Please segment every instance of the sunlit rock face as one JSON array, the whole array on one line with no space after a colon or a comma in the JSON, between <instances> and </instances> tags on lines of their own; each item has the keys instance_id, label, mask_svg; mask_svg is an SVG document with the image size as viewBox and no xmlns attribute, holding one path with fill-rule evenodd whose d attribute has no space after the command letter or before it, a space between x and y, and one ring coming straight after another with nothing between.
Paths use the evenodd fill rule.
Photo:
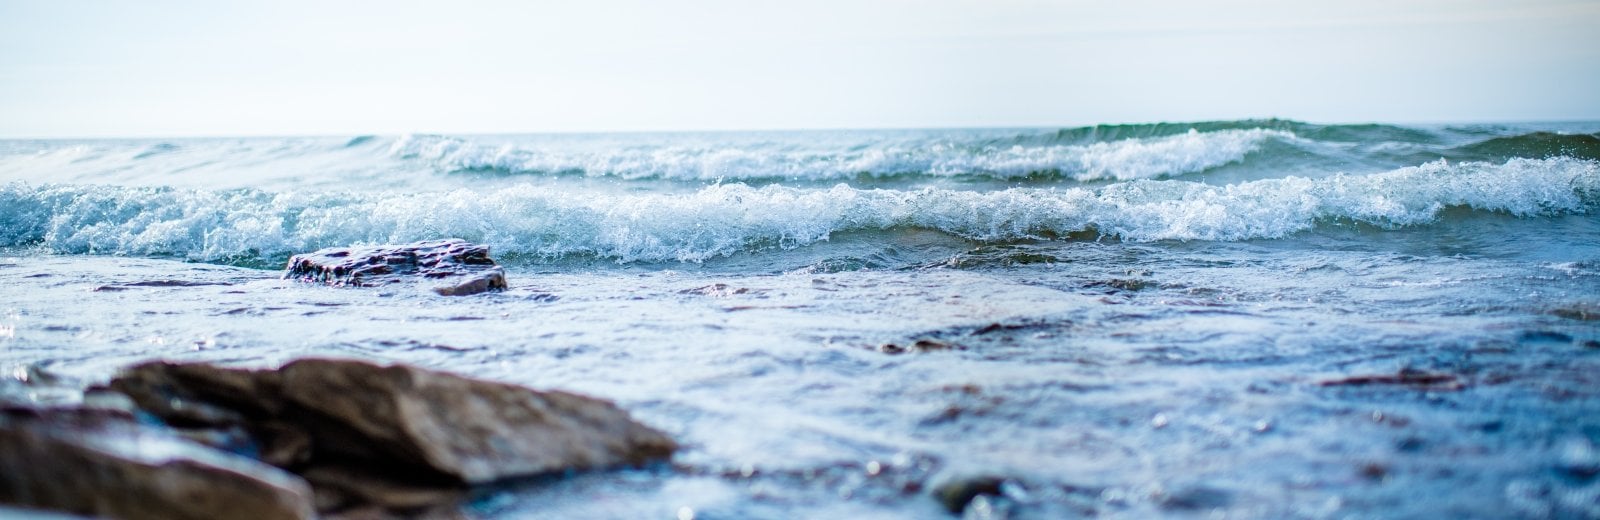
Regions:
<instances>
[{"instance_id":1,"label":"sunlit rock face","mask_svg":"<svg viewBox=\"0 0 1600 520\"><path fill-rule=\"evenodd\" d=\"M465 486L545 473L644 464L670 457L678 445L663 433L631 420L629 414L608 401L561 391L541 391L402 365L382 365L356 360L302 359L275 370L232 369L206 364L148 363L129 368L110 383L110 388L131 397L139 408L180 429L220 432L242 430L251 438L249 451L263 460L297 472L313 483L323 508L373 504L402 509L454 499Z\"/></svg>"},{"instance_id":2,"label":"sunlit rock face","mask_svg":"<svg viewBox=\"0 0 1600 520\"><path fill-rule=\"evenodd\" d=\"M366 287L402 283L432 282L432 291L445 296L469 295L507 288L503 269L490 258L488 246L469 243L458 238L417 242L409 244L324 249L291 257L282 278L339 286Z\"/></svg>"}]
</instances>

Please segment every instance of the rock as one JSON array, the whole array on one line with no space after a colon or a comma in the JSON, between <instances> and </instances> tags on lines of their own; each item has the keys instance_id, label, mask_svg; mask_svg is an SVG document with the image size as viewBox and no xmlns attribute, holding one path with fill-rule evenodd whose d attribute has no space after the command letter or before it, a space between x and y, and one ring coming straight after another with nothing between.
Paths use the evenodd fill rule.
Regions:
<instances>
[{"instance_id":1,"label":"rock","mask_svg":"<svg viewBox=\"0 0 1600 520\"><path fill-rule=\"evenodd\" d=\"M1150 286L1148 281L1136 279L1113 279L1103 282L1104 286L1123 291L1135 292L1143 290Z\"/></svg>"},{"instance_id":2,"label":"rock","mask_svg":"<svg viewBox=\"0 0 1600 520\"><path fill-rule=\"evenodd\" d=\"M1013 518L1015 509L1014 502L1003 497L980 494L972 499L970 503L965 507L961 514L962 520L1004 520Z\"/></svg>"},{"instance_id":3,"label":"rock","mask_svg":"<svg viewBox=\"0 0 1600 520\"><path fill-rule=\"evenodd\" d=\"M1453 391L1463 389L1466 385L1454 375L1442 373L1435 373L1409 368L1404 368L1395 374L1383 374L1355 376L1321 382L1320 386L1360 386L1391 385L1406 386L1422 390L1445 391Z\"/></svg>"},{"instance_id":4,"label":"rock","mask_svg":"<svg viewBox=\"0 0 1600 520\"><path fill-rule=\"evenodd\" d=\"M47 409L37 402L0 405L0 502L122 518L308 518L315 512L350 518L451 517L471 485L536 474L640 464L670 457L677 446L667 435L638 423L609 401L560 391L540 391L403 365L383 365L351 360L304 359L273 370L249 370L202 364L152 362L125 369L106 386L88 389L82 404ZM139 417L159 419L164 425L140 424Z\"/></svg>"},{"instance_id":5,"label":"rock","mask_svg":"<svg viewBox=\"0 0 1600 520\"><path fill-rule=\"evenodd\" d=\"M952 478L936 486L933 490L934 497L950 512L956 514L961 514L973 500L981 495L996 496L1003 496L1002 486L1006 483L1006 478L990 475L980 475L978 476L965 476Z\"/></svg>"},{"instance_id":6,"label":"rock","mask_svg":"<svg viewBox=\"0 0 1600 520\"><path fill-rule=\"evenodd\" d=\"M911 349L918 352L928 352L957 350L967 350L964 346L935 339L918 339L913 344Z\"/></svg>"},{"instance_id":7,"label":"rock","mask_svg":"<svg viewBox=\"0 0 1600 520\"><path fill-rule=\"evenodd\" d=\"M146 363L124 370L109 386L128 395L143 409L167 422L192 427L226 427L240 424L255 435L263 458L294 469L334 462L392 469L387 474L410 483L433 485L480 484L506 478L554 472L641 464L670 457L677 446L667 435L631 420L627 413L608 401L560 391L540 391L401 365L381 365L355 360L307 359L291 362L277 370L242 370L203 364Z\"/></svg>"},{"instance_id":8,"label":"rock","mask_svg":"<svg viewBox=\"0 0 1600 520\"><path fill-rule=\"evenodd\" d=\"M1568 319L1580 321L1600 321L1600 303L1588 303L1575 303L1551 309L1549 313L1556 316Z\"/></svg>"},{"instance_id":9,"label":"rock","mask_svg":"<svg viewBox=\"0 0 1600 520\"><path fill-rule=\"evenodd\" d=\"M301 472L302 476L311 483L315 491L318 511L345 511L344 516L371 516L356 513L369 510L403 512L406 517L418 516L415 512L434 510L448 510L466 497L466 490L458 486L440 485L420 485L398 481L375 474L369 470L347 466L326 465L309 468Z\"/></svg>"},{"instance_id":10,"label":"rock","mask_svg":"<svg viewBox=\"0 0 1600 520\"><path fill-rule=\"evenodd\" d=\"M1024 328L1023 326L1011 324L1002 324L998 322L995 322L975 330L970 334L975 336L1015 329L1020 329Z\"/></svg>"},{"instance_id":11,"label":"rock","mask_svg":"<svg viewBox=\"0 0 1600 520\"><path fill-rule=\"evenodd\" d=\"M57 510L75 514L130 519L201 519L224 518L305 519L314 517L311 491L303 480L271 466L212 450L124 417L91 409L0 412L0 491L0 502L21 506Z\"/></svg>"},{"instance_id":12,"label":"rock","mask_svg":"<svg viewBox=\"0 0 1600 520\"><path fill-rule=\"evenodd\" d=\"M260 399L262 395L277 394L276 383L254 371L217 367L205 364L178 364L156 362L139 365L122 371L110 383L108 389L128 396L138 407L176 428L215 428L246 425L253 418L271 417L282 410L280 399Z\"/></svg>"},{"instance_id":13,"label":"rock","mask_svg":"<svg viewBox=\"0 0 1600 520\"><path fill-rule=\"evenodd\" d=\"M968 350L965 346L936 339L923 338L917 339L908 347L893 343L883 344L877 347L877 351L887 354L896 355L910 352L923 353L958 350Z\"/></svg>"},{"instance_id":14,"label":"rock","mask_svg":"<svg viewBox=\"0 0 1600 520\"><path fill-rule=\"evenodd\" d=\"M633 421L626 412L607 401L560 391L537 391L513 385L484 381L402 365L383 366L359 361L311 359L288 363L279 371L284 399L291 405L349 430L363 441L361 446L341 451L358 452L370 447L389 457L419 463L469 484L558 471L641 464L670 457L677 446L667 435ZM331 427L313 430L317 450L325 449L325 441L339 436L330 434Z\"/></svg>"},{"instance_id":15,"label":"rock","mask_svg":"<svg viewBox=\"0 0 1600 520\"><path fill-rule=\"evenodd\" d=\"M366 287L423 281L443 282L432 290L446 296L468 295L507 288L504 272L488 255L489 246L473 244L457 239L445 239L407 244L324 249L311 253L291 256L282 278L338 286Z\"/></svg>"}]
</instances>

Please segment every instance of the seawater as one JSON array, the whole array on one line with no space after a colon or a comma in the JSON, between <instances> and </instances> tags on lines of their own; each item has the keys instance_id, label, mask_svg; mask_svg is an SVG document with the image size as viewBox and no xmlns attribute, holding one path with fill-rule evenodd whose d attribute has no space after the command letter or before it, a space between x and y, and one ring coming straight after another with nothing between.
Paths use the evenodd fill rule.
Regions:
<instances>
[{"instance_id":1,"label":"seawater","mask_svg":"<svg viewBox=\"0 0 1600 520\"><path fill-rule=\"evenodd\" d=\"M41 374L76 385L98 382L123 365L158 357L267 367L304 354L394 360L543 388L564 388L608 397L687 446L669 467L553 477L486 490L465 507L479 517L932 517L945 514L927 490L960 475L1007 475L1006 495L969 512L1029 518L1225 515L1235 517L1593 517L1600 509L1600 123L1447 125L1320 125L1278 119L1072 128L557 135L433 135L202 139L0 141L0 366L4 391L46 401L73 398L35 385ZM487 244L507 268L511 291L456 299L402 290L353 290L291 284L276 277L288 255L330 246L406 242L448 236ZM1403 369L1450 375L1454 385L1324 385L1353 376L1396 374Z\"/></svg>"}]
</instances>

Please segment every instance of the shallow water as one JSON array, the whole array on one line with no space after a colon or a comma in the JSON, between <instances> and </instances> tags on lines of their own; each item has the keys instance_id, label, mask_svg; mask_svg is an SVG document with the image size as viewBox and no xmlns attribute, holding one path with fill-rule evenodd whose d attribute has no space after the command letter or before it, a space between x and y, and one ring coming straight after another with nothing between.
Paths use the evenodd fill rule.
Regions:
<instances>
[{"instance_id":1,"label":"shallow water","mask_svg":"<svg viewBox=\"0 0 1600 520\"><path fill-rule=\"evenodd\" d=\"M934 517L945 514L928 489L958 475L1010 476L1005 495L968 510L1027 518L1225 515L1232 517L1592 517L1600 511L1600 218L1600 168L1579 125L1459 127L1325 126L1269 121L1025 131L914 131L814 134L443 137L150 142L8 143L17 153L0 160L6 250L0 256L0 366L11 376L0 389L47 401L72 397L36 380L55 378L66 388L95 381L130 363L161 357L265 366L308 354L395 360L538 387L576 390L612 399L686 445L671 466L534 479L484 491L467 508L483 517ZM288 253L325 246L432 238L454 235L489 243L507 265L507 292L451 299L412 289L337 289L280 281L276 269ZM1338 384L1354 377L1403 373L1442 374L1441 384ZM1540 153L1540 131L1563 132L1567 153Z\"/></svg>"}]
</instances>

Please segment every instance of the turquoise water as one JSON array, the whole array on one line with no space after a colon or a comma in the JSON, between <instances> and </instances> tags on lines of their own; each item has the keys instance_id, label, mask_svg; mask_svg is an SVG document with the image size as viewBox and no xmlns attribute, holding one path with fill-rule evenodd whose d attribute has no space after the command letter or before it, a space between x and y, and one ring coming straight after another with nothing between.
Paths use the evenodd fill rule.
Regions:
<instances>
[{"instance_id":1,"label":"turquoise water","mask_svg":"<svg viewBox=\"0 0 1600 520\"><path fill-rule=\"evenodd\" d=\"M688 446L671 467L548 478L486 491L467 507L479 516L748 517L930 517L944 514L927 489L958 475L993 473L1013 479L987 511L1027 518L1225 515L1237 517L1588 517L1600 514L1600 217L1600 123L1445 126L1327 125L1271 120L1032 129L477 136L392 136L0 142L0 365L13 387L40 370L81 385L145 358L205 359L260 367L305 354L399 360L533 386L569 388L613 399ZM276 278L288 255L324 247L448 237L486 243L507 268L510 292L463 298L295 285ZM1447 375L1448 385L1337 384L1350 376L1395 375L1405 370Z\"/></svg>"}]
</instances>

